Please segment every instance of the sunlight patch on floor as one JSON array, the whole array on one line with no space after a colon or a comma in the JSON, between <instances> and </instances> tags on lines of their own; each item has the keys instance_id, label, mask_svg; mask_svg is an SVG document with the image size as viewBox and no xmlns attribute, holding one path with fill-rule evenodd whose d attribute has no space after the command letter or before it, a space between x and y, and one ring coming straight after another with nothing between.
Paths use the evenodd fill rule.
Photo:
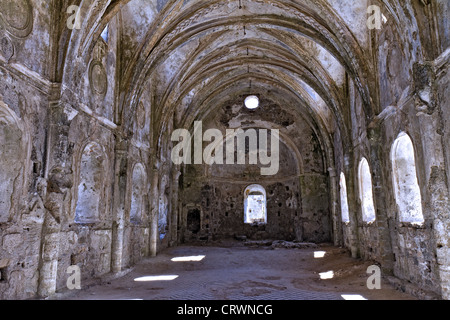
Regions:
<instances>
[{"instance_id":1,"label":"sunlight patch on floor","mask_svg":"<svg viewBox=\"0 0 450 320\"><path fill-rule=\"evenodd\" d=\"M320 279L325 280L334 278L334 271L329 271L327 272L319 273Z\"/></svg>"},{"instance_id":2,"label":"sunlight patch on floor","mask_svg":"<svg viewBox=\"0 0 450 320\"><path fill-rule=\"evenodd\" d=\"M367 299L361 295L355 294L345 294L341 295L344 300L369 300Z\"/></svg>"},{"instance_id":3,"label":"sunlight patch on floor","mask_svg":"<svg viewBox=\"0 0 450 320\"><path fill-rule=\"evenodd\" d=\"M172 258L171 261L176 262L197 262L202 261L205 257L204 255L200 255L198 256L194 256L178 257Z\"/></svg>"},{"instance_id":4,"label":"sunlight patch on floor","mask_svg":"<svg viewBox=\"0 0 450 320\"><path fill-rule=\"evenodd\" d=\"M139 282L158 281L169 281L174 280L180 276L176 275L158 275L156 276L147 276L136 278L135 277L134 281Z\"/></svg>"},{"instance_id":5,"label":"sunlight patch on floor","mask_svg":"<svg viewBox=\"0 0 450 320\"><path fill-rule=\"evenodd\" d=\"M324 258L326 253L325 251L315 251L314 254L314 258Z\"/></svg>"}]
</instances>

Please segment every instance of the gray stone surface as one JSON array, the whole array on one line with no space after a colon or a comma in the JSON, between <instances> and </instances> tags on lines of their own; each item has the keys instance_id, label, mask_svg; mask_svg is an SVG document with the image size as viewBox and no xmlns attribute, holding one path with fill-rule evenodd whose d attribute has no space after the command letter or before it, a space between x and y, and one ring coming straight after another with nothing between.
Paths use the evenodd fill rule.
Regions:
<instances>
[{"instance_id":1,"label":"gray stone surface","mask_svg":"<svg viewBox=\"0 0 450 320\"><path fill-rule=\"evenodd\" d=\"M444 299L450 299L450 212L449 197L450 175L449 82L450 40L448 28L449 1L359 1L327 0L307 1L253 0L207 1L107 0L81 1L81 7L69 7L72 3L56 0L1 0L0 11L0 299L23 299L53 296L66 288L67 268L76 265L83 269L82 281L122 272L149 256L154 257L166 248L186 243L208 243L238 236L253 241L272 239L293 242L331 243L348 248L354 258L377 261L386 276L392 276ZM280 169L272 176L261 175L262 162L230 165L176 164L170 159L176 144L170 137L177 128L193 131L195 121L202 121L204 130L217 129L223 134L233 129L280 130ZM392 166L391 149L400 133L407 133L413 143L417 185L421 194L423 224L403 222L393 183L397 180ZM259 184L266 190L267 224L244 224L244 191L251 184ZM367 159L371 172L375 220L372 224L363 221L358 167L362 158ZM342 223L339 183L341 172L346 176L349 222ZM261 105L255 110L246 109L243 102L248 95L258 95ZM100 36L107 27L107 37Z\"/></svg>"}]
</instances>

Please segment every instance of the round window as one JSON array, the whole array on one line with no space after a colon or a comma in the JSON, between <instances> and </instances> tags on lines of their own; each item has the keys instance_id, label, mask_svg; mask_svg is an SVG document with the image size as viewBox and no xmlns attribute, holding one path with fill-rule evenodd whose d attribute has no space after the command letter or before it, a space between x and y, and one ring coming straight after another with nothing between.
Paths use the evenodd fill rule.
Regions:
<instances>
[{"instance_id":1,"label":"round window","mask_svg":"<svg viewBox=\"0 0 450 320\"><path fill-rule=\"evenodd\" d=\"M245 106L249 109L255 109L259 107L259 98L257 96L251 95L253 96L248 96L245 100Z\"/></svg>"}]
</instances>

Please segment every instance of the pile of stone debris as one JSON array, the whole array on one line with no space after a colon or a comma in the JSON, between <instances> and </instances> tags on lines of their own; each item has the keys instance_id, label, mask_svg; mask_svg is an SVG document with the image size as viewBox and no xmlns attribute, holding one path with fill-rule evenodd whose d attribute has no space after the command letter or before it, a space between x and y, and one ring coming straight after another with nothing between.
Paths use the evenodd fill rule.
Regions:
<instances>
[{"instance_id":1,"label":"pile of stone debris","mask_svg":"<svg viewBox=\"0 0 450 320\"><path fill-rule=\"evenodd\" d=\"M246 246L253 247L265 247L269 249L283 248L288 249L296 249L317 248L318 246L319 245L312 243L308 243L295 241L275 240L265 240L251 241L247 240L242 243Z\"/></svg>"}]
</instances>

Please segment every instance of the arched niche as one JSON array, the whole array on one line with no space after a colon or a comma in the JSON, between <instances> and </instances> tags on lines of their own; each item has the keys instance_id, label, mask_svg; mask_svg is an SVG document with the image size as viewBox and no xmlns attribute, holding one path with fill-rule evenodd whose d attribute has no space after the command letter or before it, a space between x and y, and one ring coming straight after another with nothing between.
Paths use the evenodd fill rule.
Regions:
<instances>
[{"instance_id":1,"label":"arched niche","mask_svg":"<svg viewBox=\"0 0 450 320\"><path fill-rule=\"evenodd\" d=\"M372 182L372 178L370 168L367 159L363 158L360 163L359 168L359 176L358 174L359 179L358 184L359 182L359 193L361 204L362 210L362 214L363 222L370 223L375 222L376 218L374 204Z\"/></svg>"},{"instance_id":2,"label":"arched niche","mask_svg":"<svg viewBox=\"0 0 450 320\"><path fill-rule=\"evenodd\" d=\"M94 223L100 221L100 203L104 194L106 165L106 157L101 146L97 143L91 142L83 150L79 167L79 178L77 202L75 212L75 223Z\"/></svg>"},{"instance_id":3,"label":"arched niche","mask_svg":"<svg viewBox=\"0 0 450 320\"><path fill-rule=\"evenodd\" d=\"M255 184L247 187L244 192L244 222L248 224L255 224L253 223L266 224L267 222L267 201L266 190L260 185Z\"/></svg>"},{"instance_id":4,"label":"arched niche","mask_svg":"<svg viewBox=\"0 0 450 320\"><path fill-rule=\"evenodd\" d=\"M187 230L192 233L194 234L198 234L200 232L201 228L201 210L202 209L194 207L196 208L190 208L187 212Z\"/></svg>"},{"instance_id":5,"label":"arched niche","mask_svg":"<svg viewBox=\"0 0 450 320\"><path fill-rule=\"evenodd\" d=\"M26 166L26 162L29 157L27 151L27 137L22 122L9 107L0 101L0 223L9 221L20 196L22 187L25 183L24 169Z\"/></svg>"},{"instance_id":6,"label":"arched niche","mask_svg":"<svg viewBox=\"0 0 450 320\"><path fill-rule=\"evenodd\" d=\"M145 204L145 195L147 180L147 178L144 166L139 163L134 166L132 175L131 198L130 217L130 221L133 223L138 224L142 222L142 219L145 212L146 205Z\"/></svg>"},{"instance_id":7,"label":"arched niche","mask_svg":"<svg viewBox=\"0 0 450 320\"><path fill-rule=\"evenodd\" d=\"M401 222L406 222L414 224L423 225L424 219L422 209L422 199L416 171L416 164L413 143L411 139L406 133L402 132L394 142L391 151L391 158L393 174L393 184L395 195L395 197L399 212L399 218Z\"/></svg>"}]
</instances>

